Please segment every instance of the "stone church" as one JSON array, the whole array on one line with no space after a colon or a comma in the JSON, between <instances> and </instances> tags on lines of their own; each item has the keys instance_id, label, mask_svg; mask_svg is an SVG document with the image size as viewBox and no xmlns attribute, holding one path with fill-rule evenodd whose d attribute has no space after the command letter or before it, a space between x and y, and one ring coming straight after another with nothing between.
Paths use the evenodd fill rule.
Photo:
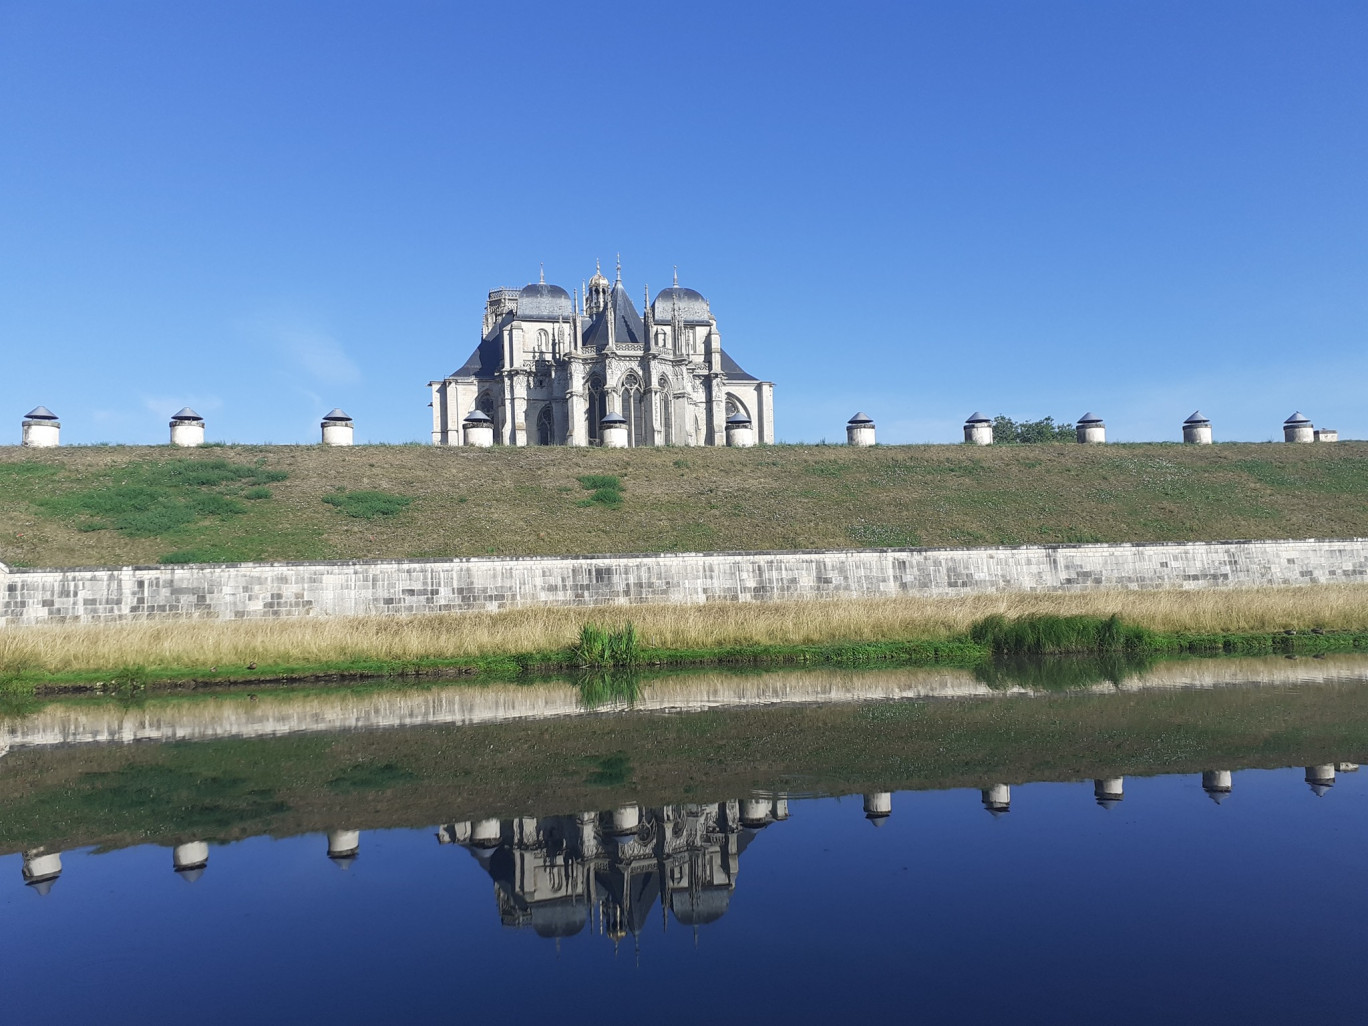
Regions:
<instances>
[{"instance_id":1,"label":"stone church","mask_svg":"<svg viewBox=\"0 0 1368 1026\"><path fill-rule=\"evenodd\" d=\"M725 445L728 420L749 419L756 443L773 442L773 384L746 373L723 349L716 319L703 295L677 283L659 292L653 303L645 292L643 317L622 285L620 264L613 283L599 271L574 295L543 279L522 289L496 289L488 293L480 343L463 365L443 380L431 382L434 445L472 444L466 429L475 425L492 426L495 443L511 445L602 445L605 416L619 433L624 419L627 445Z\"/></svg>"}]
</instances>

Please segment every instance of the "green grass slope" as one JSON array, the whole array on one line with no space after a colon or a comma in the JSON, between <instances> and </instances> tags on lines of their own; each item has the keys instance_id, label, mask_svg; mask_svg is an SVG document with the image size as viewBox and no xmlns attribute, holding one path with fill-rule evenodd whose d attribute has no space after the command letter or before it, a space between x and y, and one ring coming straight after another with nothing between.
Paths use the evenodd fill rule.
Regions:
<instances>
[{"instance_id":1,"label":"green grass slope","mask_svg":"<svg viewBox=\"0 0 1368 1026\"><path fill-rule=\"evenodd\" d=\"M1330 445L1228 444L1201 447L1166 444L968 446L776 446L751 449L475 449L414 446L232 446L183 451L160 447L74 447L44 451L0 447L0 560L17 566L64 566L167 562L677 551L1368 536L1368 442Z\"/></svg>"}]
</instances>

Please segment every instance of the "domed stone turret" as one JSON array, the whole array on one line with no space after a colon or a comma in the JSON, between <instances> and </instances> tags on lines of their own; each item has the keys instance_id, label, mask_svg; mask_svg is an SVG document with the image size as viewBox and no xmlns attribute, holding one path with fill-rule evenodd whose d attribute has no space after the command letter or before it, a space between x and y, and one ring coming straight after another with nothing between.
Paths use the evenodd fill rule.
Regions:
<instances>
[{"instance_id":1,"label":"domed stone turret","mask_svg":"<svg viewBox=\"0 0 1368 1026\"><path fill-rule=\"evenodd\" d=\"M994 440L992 420L983 414L976 411L966 421L964 425L964 441L969 444L984 445L992 445Z\"/></svg>"},{"instance_id":2,"label":"domed stone turret","mask_svg":"<svg viewBox=\"0 0 1368 1026\"><path fill-rule=\"evenodd\" d=\"M874 420L862 412L857 412L847 423L847 444L856 447L866 447L875 445L876 431Z\"/></svg>"},{"instance_id":3,"label":"domed stone turret","mask_svg":"<svg viewBox=\"0 0 1368 1026\"><path fill-rule=\"evenodd\" d=\"M1101 418L1088 411L1076 423L1076 434L1077 442L1083 444L1100 444L1105 443L1105 424Z\"/></svg>"},{"instance_id":4,"label":"domed stone turret","mask_svg":"<svg viewBox=\"0 0 1368 1026\"><path fill-rule=\"evenodd\" d=\"M1311 421L1299 412L1295 412L1286 419L1283 426L1285 443L1311 443L1315 441L1315 429Z\"/></svg>"},{"instance_id":5,"label":"domed stone turret","mask_svg":"<svg viewBox=\"0 0 1368 1026\"><path fill-rule=\"evenodd\" d=\"M1183 440L1184 444L1212 444L1212 433L1210 421L1203 416L1200 411L1194 411L1182 424Z\"/></svg>"},{"instance_id":6,"label":"domed stone turret","mask_svg":"<svg viewBox=\"0 0 1368 1026\"><path fill-rule=\"evenodd\" d=\"M189 407L185 407L171 417L170 426L170 444L179 447L197 447L203 445L205 438L205 421Z\"/></svg>"},{"instance_id":7,"label":"domed stone turret","mask_svg":"<svg viewBox=\"0 0 1368 1026\"><path fill-rule=\"evenodd\" d=\"M322 444L332 446L352 446L354 437L354 425L352 419L339 408L334 408L331 412L324 416L321 423L322 437Z\"/></svg>"}]
</instances>

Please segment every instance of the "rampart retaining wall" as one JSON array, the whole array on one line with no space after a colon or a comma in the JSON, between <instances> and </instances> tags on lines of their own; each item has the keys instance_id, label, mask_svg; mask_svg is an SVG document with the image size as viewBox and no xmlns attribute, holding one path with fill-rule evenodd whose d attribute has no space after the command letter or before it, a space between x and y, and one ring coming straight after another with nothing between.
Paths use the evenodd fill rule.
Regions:
<instances>
[{"instance_id":1,"label":"rampart retaining wall","mask_svg":"<svg viewBox=\"0 0 1368 1026\"><path fill-rule=\"evenodd\" d=\"M1185 589L1368 581L1368 539L997 547L710 553L565 557L474 558L47 569L0 568L0 627L60 622L104 622L168 617L255 618L456 612L525 607L727 602L1113 589Z\"/></svg>"}]
</instances>

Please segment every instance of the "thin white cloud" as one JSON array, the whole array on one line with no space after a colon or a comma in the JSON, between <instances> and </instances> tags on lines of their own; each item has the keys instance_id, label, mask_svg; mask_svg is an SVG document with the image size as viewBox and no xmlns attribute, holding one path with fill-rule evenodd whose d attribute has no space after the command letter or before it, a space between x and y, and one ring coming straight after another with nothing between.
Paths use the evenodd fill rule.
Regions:
<instances>
[{"instance_id":1,"label":"thin white cloud","mask_svg":"<svg viewBox=\"0 0 1368 1026\"><path fill-rule=\"evenodd\" d=\"M308 329L290 328L278 328L275 334L284 351L307 373L320 382L335 385L355 383L362 379L360 368L348 355L337 340L322 332Z\"/></svg>"}]
</instances>

